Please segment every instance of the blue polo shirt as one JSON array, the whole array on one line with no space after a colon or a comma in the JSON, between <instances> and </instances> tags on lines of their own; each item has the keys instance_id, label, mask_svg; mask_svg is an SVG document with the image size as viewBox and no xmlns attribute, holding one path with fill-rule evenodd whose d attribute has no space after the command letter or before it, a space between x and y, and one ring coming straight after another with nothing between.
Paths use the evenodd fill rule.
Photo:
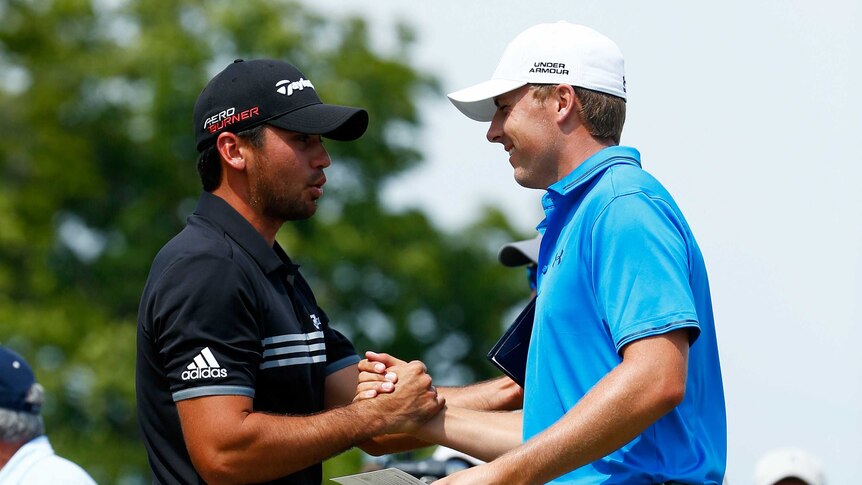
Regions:
<instances>
[{"instance_id":1,"label":"blue polo shirt","mask_svg":"<svg viewBox=\"0 0 862 485\"><path fill-rule=\"evenodd\" d=\"M662 185L641 168L639 151L626 147L611 147L598 152L549 189L542 199L546 217L538 228L543 235L539 257L538 293L535 320L527 362L524 409L524 440L552 426L600 380L622 361L621 348L637 339L687 328L691 337L686 393L682 403L625 446L601 459L558 478L552 483L605 484L649 484L672 480L686 483L721 484L726 462L726 419L722 382L709 288L702 254L679 208Z\"/></svg>"}]
</instances>

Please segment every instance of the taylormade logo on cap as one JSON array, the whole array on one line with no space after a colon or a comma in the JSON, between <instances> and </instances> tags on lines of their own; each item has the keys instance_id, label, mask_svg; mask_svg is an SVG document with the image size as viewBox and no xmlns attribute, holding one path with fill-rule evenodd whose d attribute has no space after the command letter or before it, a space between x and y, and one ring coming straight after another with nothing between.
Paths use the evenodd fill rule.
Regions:
<instances>
[{"instance_id":1,"label":"taylormade logo on cap","mask_svg":"<svg viewBox=\"0 0 862 485\"><path fill-rule=\"evenodd\" d=\"M193 116L195 129L196 146L199 152L212 145L222 132L237 133L264 123L286 130L313 135L319 135L338 140L353 140L362 135L368 124L368 114L364 109L322 103L312 83L300 70L287 62L269 59L256 59L247 61L237 60L212 78L200 94L195 104Z\"/></svg>"},{"instance_id":2,"label":"taylormade logo on cap","mask_svg":"<svg viewBox=\"0 0 862 485\"><path fill-rule=\"evenodd\" d=\"M562 22L541 24L528 28L511 41L505 50L490 80L449 94L449 98L458 109L467 116L478 121L490 121L496 110L493 99L497 96L529 84L567 84L606 93L626 99L623 56L617 45L607 37L586 26Z\"/></svg>"},{"instance_id":3,"label":"taylormade logo on cap","mask_svg":"<svg viewBox=\"0 0 862 485\"><path fill-rule=\"evenodd\" d=\"M276 92L283 95L290 96L294 93L295 90L302 90L307 87L308 88L314 89L314 87L310 80L300 78L298 81L292 82L289 80L282 80L276 83Z\"/></svg>"}]
</instances>

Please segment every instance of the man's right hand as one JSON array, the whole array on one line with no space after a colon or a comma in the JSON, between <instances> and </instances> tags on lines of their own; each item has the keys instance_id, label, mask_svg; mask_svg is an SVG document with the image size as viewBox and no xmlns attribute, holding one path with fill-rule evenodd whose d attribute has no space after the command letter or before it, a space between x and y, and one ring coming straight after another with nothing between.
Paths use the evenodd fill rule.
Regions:
<instances>
[{"instance_id":1,"label":"man's right hand","mask_svg":"<svg viewBox=\"0 0 862 485\"><path fill-rule=\"evenodd\" d=\"M374 399L362 398L358 387L355 404L368 407L370 413L376 415L384 421L383 434L400 433L409 433L417 429L442 409L446 400L437 394L425 365L421 361L404 362L393 358L388 363L395 364L385 369L382 380L372 380L379 388L384 382L399 383L390 390L379 393L375 391ZM385 380L386 374L392 374L389 381ZM374 371L362 373L380 375ZM360 384L363 382L360 376Z\"/></svg>"}]
</instances>

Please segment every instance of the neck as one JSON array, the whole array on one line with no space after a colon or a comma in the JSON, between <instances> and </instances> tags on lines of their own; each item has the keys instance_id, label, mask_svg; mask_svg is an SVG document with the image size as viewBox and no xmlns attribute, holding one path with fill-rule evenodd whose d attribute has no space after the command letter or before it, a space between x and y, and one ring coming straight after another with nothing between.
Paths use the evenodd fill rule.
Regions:
<instances>
[{"instance_id":1,"label":"neck","mask_svg":"<svg viewBox=\"0 0 862 485\"><path fill-rule=\"evenodd\" d=\"M579 141L568 145L568 149L563 151L558 168L557 181L562 179L578 167L585 161L598 152L612 145L605 140L599 140L587 134L587 136L582 136Z\"/></svg>"},{"instance_id":2,"label":"neck","mask_svg":"<svg viewBox=\"0 0 862 485\"><path fill-rule=\"evenodd\" d=\"M274 245L276 235L283 222L273 220L264 216L254 209L248 201L248 197L242 197L236 192L224 184L215 189L212 193L224 200L241 215L257 230L270 246Z\"/></svg>"},{"instance_id":3,"label":"neck","mask_svg":"<svg viewBox=\"0 0 862 485\"><path fill-rule=\"evenodd\" d=\"M26 443L23 442L17 442L13 443L5 442L0 442L0 468L4 467L15 453Z\"/></svg>"}]
</instances>

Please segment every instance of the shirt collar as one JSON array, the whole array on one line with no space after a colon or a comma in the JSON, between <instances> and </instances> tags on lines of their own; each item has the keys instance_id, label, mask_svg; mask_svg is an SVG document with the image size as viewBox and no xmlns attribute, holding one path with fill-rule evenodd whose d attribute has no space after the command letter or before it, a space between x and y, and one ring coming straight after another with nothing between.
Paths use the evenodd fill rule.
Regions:
<instances>
[{"instance_id":1,"label":"shirt collar","mask_svg":"<svg viewBox=\"0 0 862 485\"><path fill-rule=\"evenodd\" d=\"M54 452L46 435L40 435L25 444L14 453L7 462L0 470L0 482L7 483L8 478L9 483L17 483L18 475L23 475L40 460L48 456L54 455Z\"/></svg>"},{"instance_id":2,"label":"shirt collar","mask_svg":"<svg viewBox=\"0 0 862 485\"><path fill-rule=\"evenodd\" d=\"M273 246L269 246L261 234L239 213L223 199L211 193L203 192L195 209L194 214L201 216L215 223L250 255L262 269L267 274L282 268L290 273L295 273L299 266L293 264L287 255L276 241Z\"/></svg>"},{"instance_id":3,"label":"shirt collar","mask_svg":"<svg viewBox=\"0 0 862 485\"><path fill-rule=\"evenodd\" d=\"M597 152L583 162L566 176L549 187L547 191L562 195L567 195L578 188L587 184L598 174L611 165L621 162L635 163L640 168L640 154L636 148L620 146L611 146Z\"/></svg>"},{"instance_id":4,"label":"shirt collar","mask_svg":"<svg viewBox=\"0 0 862 485\"><path fill-rule=\"evenodd\" d=\"M619 163L627 163L641 166L639 151L635 148L622 146L610 146L597 152L585 160L567 175L557 182L548 187L547 192L542 198L542 203L546 216L550 213L559 202L586 187L609 166ZM537 227L537 231L544 234L547 224L547 216Z\"/></svg>"}]
</instances>

